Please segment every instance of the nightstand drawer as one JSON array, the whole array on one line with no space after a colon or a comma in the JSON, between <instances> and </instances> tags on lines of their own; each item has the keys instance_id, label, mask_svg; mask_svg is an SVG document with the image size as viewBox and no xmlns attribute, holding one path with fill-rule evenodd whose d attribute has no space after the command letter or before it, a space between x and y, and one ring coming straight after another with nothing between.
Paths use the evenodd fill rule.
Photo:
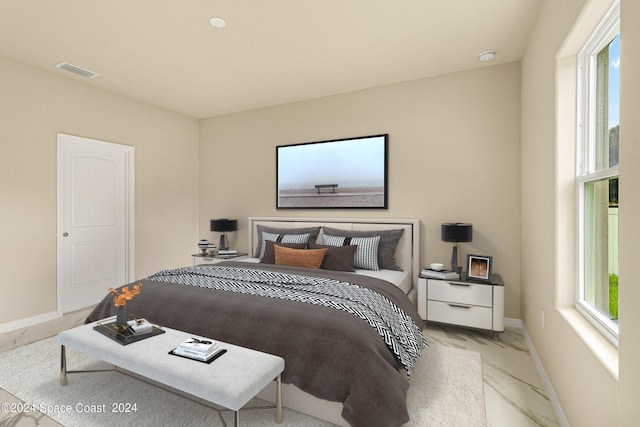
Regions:
<instances>
[{"instance_id":1,"label":"nightstand drawer","mask_svg":"<svg viewBox=\"0 0 640 427\"><path fill-rule=\"evenodd\" d=\"M427 296L428 300L435 300L466 305L482 306L491 308L493 305L492 285L477 284L466 282L461 282L438 280L428 280Z\"/></svg>"},{"instance_id":2,"label":"nightstand drawer","mask_svg":"<svg viewBox=\"0 0 640 427\"><path fill-rule=\"evenodd\" d=\"M427 320L429 321L452 324L462 326L492 330L492 320L493 312L491 307L482 307L429 300L427 306Z\"/></svg>"}]
</instances>

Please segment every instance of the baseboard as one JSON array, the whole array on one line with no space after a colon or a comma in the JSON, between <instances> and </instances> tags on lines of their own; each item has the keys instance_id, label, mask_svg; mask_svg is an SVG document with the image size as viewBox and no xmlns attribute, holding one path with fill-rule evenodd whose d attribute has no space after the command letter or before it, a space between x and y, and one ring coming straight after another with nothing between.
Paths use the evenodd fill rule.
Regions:
<instances>
[{"instance_id":1,"label":"baseboard","mask_svg":"<svg viewBox=\"0 0 640 427\"><path fill-rule=\"evenodd\" d=\"M0 352L4 351L46 338L56 335L64 330L83 324L91 308L89 308L61 315L57 312L51 312L7 323L0 325Z\"/></svg>"},{"instance_id":2,"label":"baseboard","mask_svg":"<svg viewBox=\"0 0 640 427\"><path fill-rule=\"evenodd\" d=\"M9 322L0 325L0 333L5 333L32 326L42 323L57 319L61 317L57 311L50 312L38 315Z\"/></svg>"},{"instance_id":3,"label":"baseboard","mask_svg":"<svg viewBox=\"0 0 640 427\"><path fill-rule=\"evenodd\" d=\"M544 387L553 409L559 424L563 427L571 427L565 415L555 391L539 356L524 324L521 319L505 319L505 326L520 328L531 356L534 362L537 371L543 383Z\"/></svg>"},{"instance_id":4,"label":"baseboard","mask_svg":"<svg viewBox=\"0 0 640 427\"><path fill-rule=\"evenodd\" d=\"M513 318L504 318L504 325L505 327L509 327L521 329L524 329L524 325L521 319Z\"/></svg>"}]
</instances>

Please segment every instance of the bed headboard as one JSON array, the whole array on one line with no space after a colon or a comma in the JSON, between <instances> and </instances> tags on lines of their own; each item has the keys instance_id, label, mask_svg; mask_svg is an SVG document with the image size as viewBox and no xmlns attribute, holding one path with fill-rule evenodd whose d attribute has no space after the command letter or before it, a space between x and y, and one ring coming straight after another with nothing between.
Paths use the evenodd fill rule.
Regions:
<instances>
[{"instance_id":1,"label":"bed headboard","mask_svg":"<svg viewBox=\"0 0 640 427\"><path fill-rule=\"evenodd\" d=\"M249 240L248 245L250 255L254 253L258 242L257 229L258 225L283 228L291 228L320 226L325 225L329 227L351 230L367 230L404 229L402 236L398 243L395 255L397 265L403 270L411 273L413 289L417 289L417 279L421 271L420 258L420 221L416 219L376 219L336 218L304 218L282 217L248 217Z\"/></svg>"}]
</instances>

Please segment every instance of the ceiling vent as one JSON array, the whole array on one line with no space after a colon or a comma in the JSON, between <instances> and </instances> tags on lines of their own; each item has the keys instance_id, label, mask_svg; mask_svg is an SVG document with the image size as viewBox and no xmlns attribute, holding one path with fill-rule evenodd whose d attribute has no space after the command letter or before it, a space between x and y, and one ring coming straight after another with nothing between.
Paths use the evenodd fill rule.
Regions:
<instances>
[{"instance_id":1,"label":"ceiling vent","mask_svg":"<svg viewBox=\"0 0 640 427\"><path fill-rule=\"evenodd\" d=\"M58 68L75 74L80 76L84 78L90 79L99 75L93 72L76 66L67 62L62 62L55 65Z\"/></svg>"}]
</instances>

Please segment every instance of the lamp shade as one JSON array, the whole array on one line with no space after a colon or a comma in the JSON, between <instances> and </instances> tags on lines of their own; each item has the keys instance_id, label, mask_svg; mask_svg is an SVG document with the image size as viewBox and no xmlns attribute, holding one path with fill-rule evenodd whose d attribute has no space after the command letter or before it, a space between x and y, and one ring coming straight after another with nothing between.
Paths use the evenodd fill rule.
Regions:
<instances>
[{"instance_id":1,"label":"lamp shade","mask_svg":"<svg viewBox=\"0 0 640 427\"><path fill-rule=\"evenodd\" d=\"M238 227L238 221L234 219L228 219L225 218L221 219L210 220L210 231L219 232L224 232L237 231Z\"/></svg>"},{"instance_id":2,"label":"lamp shade","mask_svg":"<svg viewBox=\"0 0 640 427\"><path fill-rule=\"evenodd\" d=\"M472 230L472 224L466 223L443 223L441 227L441 240L447 242L471 242L473 233Z\"/></svg>"}]
</instances>

